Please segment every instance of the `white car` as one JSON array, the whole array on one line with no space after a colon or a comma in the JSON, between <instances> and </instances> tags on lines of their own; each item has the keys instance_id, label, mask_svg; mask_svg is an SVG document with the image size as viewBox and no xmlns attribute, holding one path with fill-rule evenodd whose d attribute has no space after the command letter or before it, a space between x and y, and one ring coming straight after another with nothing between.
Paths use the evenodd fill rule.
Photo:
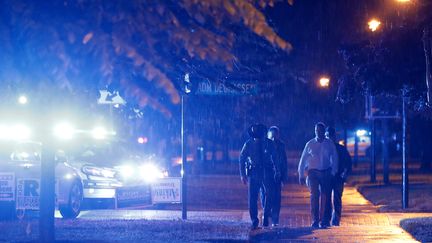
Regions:
<instances>
[{"instance_id":1,"label":"white car","mask_svg":"<svg viewBox=\"0 0 432 243\"><path fill-rule=\"evenodd\" d=\"M41 144L34 142L21 142L14 145L9 158L4 156L0 162L0 203L2 210L0 212L1 216L11 212L16 212L18 217L23 217L26 210L39 210L40 172ZM56 190L56 204L61 214L65 218L76 218L79 214L82 208L84 199L115 199L116 189L122 185L116 178L116 170L110 168L98 166L81 161L81 162L68 163L64 156L57 156L55 170ZM0 149L5 150L6 146L2 145Z\"/></svg>"}]
</instances>

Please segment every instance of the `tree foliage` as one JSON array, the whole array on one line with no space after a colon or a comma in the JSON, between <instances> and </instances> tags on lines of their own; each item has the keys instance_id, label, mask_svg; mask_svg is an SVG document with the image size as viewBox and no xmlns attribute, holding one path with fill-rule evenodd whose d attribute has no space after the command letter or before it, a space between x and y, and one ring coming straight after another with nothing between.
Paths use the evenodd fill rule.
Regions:
<instances>
[{"instance_id":1,"label":"tree foliage","mask_svg":"<svg viewBox=\"0 0 432 243\"><path fill-rule=\"evenodd\" d=\"M116 1L88 0L67 1L0 1L0 53L0 80L8 90L29 89L36 91L52 87L65 93L94 95L96 90L103 88L119 91L136 100L141 107L148 106L170 116L170 105L177 105L180 100L179 89L182 75L197 69L206 77L212 81L211 72L205 76L206 68L221 73L235 72L242 60L234 49L238 45L247 45L251 40L243 37L246 30L287 54L292 48L291 44L283 39L268 25L263 10L274 5L277 0L222 0L138 1Z\"/></svg>"}]
</instances>

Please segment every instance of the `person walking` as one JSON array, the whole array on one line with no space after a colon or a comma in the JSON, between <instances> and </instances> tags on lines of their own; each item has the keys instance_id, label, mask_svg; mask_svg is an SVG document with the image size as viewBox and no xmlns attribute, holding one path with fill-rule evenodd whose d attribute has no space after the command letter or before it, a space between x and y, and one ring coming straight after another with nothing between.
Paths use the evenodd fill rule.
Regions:
<instances>
[{"instance_id":1,"label":"person walking","mask_svg":"<svg viewBox=\"0 0 432 243\"><path fill-rule=\"evenodd\" d=\"M281 207L282 191L282 186L287 183L288 179L287 166L287 158L285 149L285 145L280 138L280 129L276 126L271 126L268 131L268 138L274 142L275 152L274 164L278 173L276 173L274 179L271 184L273 195L271 208L272 226L274 227L279 225L280 211ZM262 201L265 202L265 195L263 192L262 197Z\"/></svg>"},{"instance_id":2,"label":"person walking","mask_svg":"<svg viewBox=\"0 0 432 243\"><path fill-rule=\"evenodd\" d=\"M330 194L331 192L333 195L333 201L332 199L333 205L333 210L331 218L331 222L333 226L339 226L341 217L342 207L342 196L344 187L344 183L347 177L352 169L352 161L350 156L345 146L342 145L336 142L336 132L335 128L331 127L327 127L326 132L326 137L334 142L338 156L338 160L339 164L337 173L332 179Z\"/></svg>"},{"instance_id":3,"label":"person walking","mask_svg":"<svg viewBox=\"0 0 432 243\"><path fill-rule=\"evenodd\" d=\"M252 223L251 229L253 230L258 228L259 223L257 206L260 189L263 188L266 196L263 204L264 210L262 225L265 227L269 226L269 218L271 215L272 196L273 194L271 185L276 172L276 168L273 161L275 151L274 146L272 141L266 138L267 128L261 124L251 125L248 132L250 137L245 143L241 151L239 161L240 173L242 184L248 184L248 198L249 212Z\"/></svg>"},{"instance_id":4,"label":"person walking","mask_svg":"<svg viewBox=\"0 0 432 243\"><path fill-rule=\"evenodd\" d=\"M311 214L312 222L311 226L315 228L326 228L330 226L330 217L329 217L331 210L331 201L330 192L332 175L334 176L338 170L338 159L335 145L331 140L325 137L325 124L320 122L315 125L315 138L314 138L307 142L303 151L301 157L298 167L299 181L300 184L306 184L308 187L310 192Z\"/></svg>"}]
</instances>

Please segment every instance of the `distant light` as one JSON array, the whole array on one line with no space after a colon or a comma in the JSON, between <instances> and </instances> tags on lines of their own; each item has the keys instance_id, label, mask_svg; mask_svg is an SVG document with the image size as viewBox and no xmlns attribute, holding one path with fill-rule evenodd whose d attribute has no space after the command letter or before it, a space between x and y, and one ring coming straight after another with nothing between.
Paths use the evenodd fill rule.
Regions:
<instances>
[{"instance_id":1,"label":"distant light","mask_svg":"<svg viewBox=\"0 0 432 243\"><path fill-rule=\"evenodd\" d=\"M345 141L343 140L339 140L338 144L345 146Z\"/></svg>"},{"instance_id":2,"label":"distant light","mask_svg":"<svg viewBox=\"0 0 432 243\"><path fill-rule=\"evenodd\" d=\"M321 87L329 87L330 82L330 78L326 77L321 77L319 81L320 88Z\"/></svg>"},{"instance_id":3,"label":"distant light","mask_svg":"<svg viewBox=\"0 0 432 243\"><path fill-rule=\"evenodd\" d=\"M148 138L146 137L139 137L137 140L138 143L140 144L144 144L148 142Z\"/></svg>"},{"instance_id":4,"label":"distant light","mask_svg":"<svg viewBox=\"0 0 432 243\"><path fill-rule=\"evenodd\" d=\"M375 19L371 19L368 23L368 26L371 31L374 32L380 27L381 23L379 20Z\"/></svg>"},{"instance_id":5,"label":"distant light","mask_svg":"<svg viewBox=\"0 0 432 243\"><path fill-rule=\"evenodd\" d=\"M361 129L356 131L356 135L359 137L364 136L368 133L366 132L368 131Z\"/></svg>"},{"instance_id":6,"label":"distant light","mask_svg":"<svg viewBox=\"0 0 432 243\"><path fill-rule=\"evenodd\" d=\"M18 100L19 104L20 104L24 105L28 103L28 98L26 96L22 95L20 96L19 96Z\"/></svg>"},{"instance_id":7,"label":"distant light","mask_svg":"<svg viewBox=\"0 0 432 243\"><path fill-rule=\"evenodd\" d=\"M120 106L120 104L114 104L115 109L116 108L119 108Z\"/></svg>"},{"instance_id":8,"label":"distant light","mask_svg":"<svg viewBox=\"0 0 432 243\"><path fill-rule=\"evenodd\" d=\"M396 0L396 2L403 3L407 3L412 1L410 0Z\"/></svg>"},{"instance_id":9,"label":"distant light","mask_svg":"<svg viewBox=\"0 0 432 243\"><path fill-rule=\"evenodd\" d=\"M54 134L57 138L65 140L68 140L73 138L75 131L74 127L68 123L64 122L59 124L54 127Z\"/></svg>"}]
</instances>

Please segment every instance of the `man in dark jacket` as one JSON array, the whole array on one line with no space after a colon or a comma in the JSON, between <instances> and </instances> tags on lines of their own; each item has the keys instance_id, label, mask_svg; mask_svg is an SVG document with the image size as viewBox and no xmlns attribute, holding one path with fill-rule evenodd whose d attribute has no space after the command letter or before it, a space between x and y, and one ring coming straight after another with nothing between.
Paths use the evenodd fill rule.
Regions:
<instances>
[{"instance_id":1,"label":"man in dark jacket","mask_svg":"<svg viewBox=\"0 0 432 243\"><path fill-rule=\"evenodd\" d=\"M338 156L339 165L338 170L336 174L332 179L331 187L333 194L333 203L332 226L339 226L340 222L342 207L342 197L344 185L347 175L351 172L352 162L351 158L345 146L339 144L336 140L336 130L332 127L327 127L326 132L326 137L332 140L335 144Z\"/></svg>"},{"instance_id":2,"label":"man in dark jacket","mask_svg":"<svg viewBox=\"0 0 432 243\"><path fill-rule=\"evenodd\" d=\"M269 218L271 213L272 197L273 194L271 185L275 175L275 168L273 160L274 156L274 146L272 141L266 138L267 129L264 125L260 124L250 126L249 131L250 139L247 140L241 151L239 161L240 173L241 179L244 184L248 184L248 189L249 211L252 224L252 229L257 229L259 223L257 202L260 189L262 186L266 194L266 199L264 203L264 216L262 224L266 228L269 224Z\"/></svg>"},{"instance_id":3,"label":"man in dark jacket","mask_svg":"<svg viewBox=\"0 0 432 243\"><path fill-rule=\"evenodd\" d=\"M279 218L281 205L282 191L282 185L287 183L288 179L287 168L287 158L285 149L285 145L280 139L280 129L276 126L271 126L268 131L268 138L274 142L275 150L275 156L274 161L277 173L275 175L272 186L273 195L271 213L273 226L277 226L279 223Z\"/></svg>"}]
</instances>

